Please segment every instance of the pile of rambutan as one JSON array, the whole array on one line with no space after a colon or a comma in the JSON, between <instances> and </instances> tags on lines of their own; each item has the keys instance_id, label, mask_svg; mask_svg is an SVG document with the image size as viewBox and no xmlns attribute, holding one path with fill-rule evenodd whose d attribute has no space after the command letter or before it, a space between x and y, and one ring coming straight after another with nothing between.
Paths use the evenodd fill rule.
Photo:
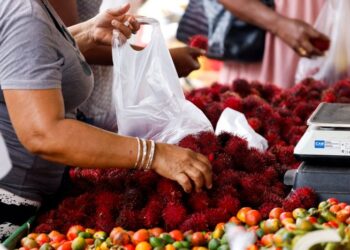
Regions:
<instances>
[{"instance_id":1,"label":"pile of rambutan","mask_svg":"<svg viewBox=\"0 0 350 250\"><path fill-rule=\"evenodd\" d=\"M287 212L299 207L309 208L316 203L316 194L310 188L302 188L289 194L290 188L283 184L283 176L288 169L297 168L298 164L293 155L294 147L306 129L305 122L308 117L321 101L332 102L350 102L350 80L343 80L328 88L323 82L307 79L291 89L284 91L272 85L265 85L255 82L250 83L244 80L236 80L230 85L213 84L210 88L197 89L187 94L187 99L191 101L205 113L215 127L223 110L228 107L244 113L253 129L269 141L269 148L265 153L249 147L246 140L228 133L223 133L217 136L209 132L203 132L196 135L188 135L178 145L206 155L213 165L213 189L186 194L177 183L166 179L151 171L146 172L134 170L116 169L91 169L71 168L70 173L74 193L62 199L56 207L41 213L38 219L36 231L45 232L52 230L66 231L71 225L76 224L108 231L117 225L130 230L160 226L167 230L176 229L198 231L212 229L217 223L226 221L243 206L249 206L259 210L265 218L273 207L283 207Z\"/></svg>"}]
</instances>

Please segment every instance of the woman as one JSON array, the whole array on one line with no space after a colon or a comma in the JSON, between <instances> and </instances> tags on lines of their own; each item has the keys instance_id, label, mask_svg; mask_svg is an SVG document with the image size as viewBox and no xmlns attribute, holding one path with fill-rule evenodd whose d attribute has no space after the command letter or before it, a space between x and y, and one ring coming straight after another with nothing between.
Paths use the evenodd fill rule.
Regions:
<instances>
[{"instance_id":1,"label":"woman","mask_svg":"<svg viewBox=\"0 0 350 250\"><path fill-rule=\"evenodd\" d=\"M91 95L79 108L90 123L96 126L113 132L117 131L116 112L112 100L113 72L111 54L111 48L107 45L104 49L105 53L100 53L99 56L100 60L99 65L92 65L91 67L94 74L94 89ZM128 1L120 0L107 1L105 0L68 0L64 1L58 0L50 0L50 2L62 19L66 25L85 21L91 18L97 14L99 10L104 10L113 7L117 7ZM179 76L180 77L185 77L193 71L199 69L198 57L206 53L196 48L184 47L170 49L171 55ZM132 6L133 9L129 11L133 13L143 4L143 1L133 1Z\"/></svg>"},{"instance_id":2,"label":"woman","mask_svg":"<svg viewBox=\"0 0 350 250\"><path fill-rule=\"evenodd\" d=\"M264 83L272 83L284 88L288 88L294 86L296 69L300 56L304 57L321 56L323 53L310 42L311 39L319 39L328 41L328 38L313 28L310 24L314 23L325 0L315 0L309 1L295 0L275 0L275 10L268 8L258 0L218 0L225 8L244 21L254 24L268 31L265 41L265 49L263 59L261 63L253 63L247 64L231 61L225 62L224 67L221 73L221 82L226 83L230 83L237 78L244 78L248 80L258 80Z\"/></svg>"},{"instance_id":3,"label":"woman","mask_svg":"<svg viewBox=\"0 0 350 250\"><path fill-rule=\"evenodd\" d=\"M82 54L91 62L98 62L98 51L102 45L111 46L112 29L117 29L127 38L140 27L134 17L126 14L130 6L126 5L118 9L111 9L100 14L89 20L66 29L47 0L4 0L0 6L0 83L2 91L0 97L0 130L6 142L13 165L12 171L0 182L0 224L10 230L0 230L2 237L21 224L40 207L43 194L53 194L59 186L65 165L77 166L89 168L94 167L108 168L115 167L152 169L162 176L177 181L188 193L194 188L198 191L204 187L211 188L212 183L210 162L204 156L176 146L140 140L136 138L120 136L75 120L76 108L87 99L93 89L93 75ZM123 25L128 20L129 26Z\"/></svg>"}]
</instances>

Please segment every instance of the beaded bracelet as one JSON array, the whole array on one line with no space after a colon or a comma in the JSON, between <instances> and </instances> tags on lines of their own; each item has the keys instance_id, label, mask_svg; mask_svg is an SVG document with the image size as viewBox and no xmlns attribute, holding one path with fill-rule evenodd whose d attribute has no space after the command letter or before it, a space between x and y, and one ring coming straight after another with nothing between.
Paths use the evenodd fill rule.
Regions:
<instances>
[{"instance_id":1,"label":"beaded bracelet","mask_svg":"<svg viewBox=\"0 0 350 250\"><path fill-rule=\"evenodd\" d=\"M141 143L139 138L137 137L136 136L137 142L137 158L135 163L134 168L137 168L140 160L140 153Z\"/></svg>"}]
</instances>

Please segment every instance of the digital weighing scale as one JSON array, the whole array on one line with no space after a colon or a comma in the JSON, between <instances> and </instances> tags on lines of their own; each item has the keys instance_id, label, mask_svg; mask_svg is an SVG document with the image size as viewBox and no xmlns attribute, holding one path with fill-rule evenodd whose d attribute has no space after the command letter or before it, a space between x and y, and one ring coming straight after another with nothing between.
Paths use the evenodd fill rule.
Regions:
<instances>
[{"instance_id":1,"label":"digital weighing scale","mask_svg":"<svg viewBox=\"0 0 350 250\"><path fill-rule=\"evenodd\" d=\"M318 195L320 200L324 200L333 197L337 198L345 202L350 202L350 109L350 104L328 103L321 103L307 121L308 128L305 133L296 146L294 150L294 154L297 159L303 161L297 170L290 170L285 174L284 183L287 185L292 185L294 189L306 186L313 188Z\"/></svg>"}]
</instances>

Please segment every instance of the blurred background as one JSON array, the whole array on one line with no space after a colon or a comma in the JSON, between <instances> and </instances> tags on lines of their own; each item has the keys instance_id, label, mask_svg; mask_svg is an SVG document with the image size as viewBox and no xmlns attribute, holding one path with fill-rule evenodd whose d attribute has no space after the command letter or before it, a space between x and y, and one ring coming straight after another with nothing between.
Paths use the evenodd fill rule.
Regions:
<instances>
[{"instance_id":1,"label":"blurred background","mask_svg":"<svg viewBox=\"0 0 350 250\"><path fill-rule=\"evenodd\" d=\"M168 44L168 48L176 47L184 45L176 39L175 36L179 21L184 12L189 0L168 0L164 1L156 0L148 0L144 2L144 4L142 0L129 0L132 6L136 13L140 15L149 16L155 18L160 22L162 31L165 38ZM208 59L203 57L199 59L201 64L201 69L192 73L189 77L181 79L181 82L185 90L194 87L203 87L208 86L214 82L218 80L218 71L221 65L221 62Z\"/></svg>"}]
</instances>

